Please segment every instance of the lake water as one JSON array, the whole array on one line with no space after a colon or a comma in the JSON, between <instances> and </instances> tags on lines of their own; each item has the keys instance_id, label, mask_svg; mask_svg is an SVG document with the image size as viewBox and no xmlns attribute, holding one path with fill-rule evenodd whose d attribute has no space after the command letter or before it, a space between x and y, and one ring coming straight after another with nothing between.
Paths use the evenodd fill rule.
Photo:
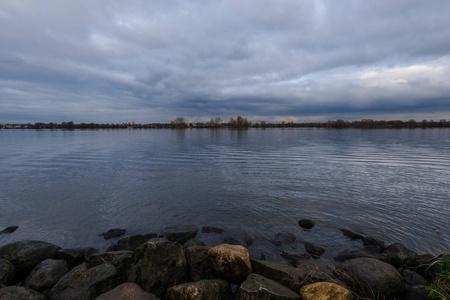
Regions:
<instances>
[{"instance_id":1,"label":"lake water","mask_svg":"<svg viewBox=\"0 0 450 300\"><path fill-rule=\"evenodd\" d=\"M219 243L228 235L243 242L246 231L259 237L252 247L269 253L275 261L280 250L303 254L302 240L319 243L327 247L326 258L349 246L361 242L351 242L337 229L348 228L390 243L399 241L415 251L437 253L450 250L448 244L432 229L437 227L446 239L450 238L450 129L400 130L257 129L241 130L183 130L0 130L0 230L10 225L20 225L19 230L9 235L0 235L0 245L23 239L44 240L65 247L93 246L104 250L110 242L97 235L112 228L126 228L127 234L158 233L167 225L186 224L216 226L227 230L222 235L199 233L198 238L210 245ZM297 235L297 241L289 246L275 247L269 239L281 230L288 230ZM308 231L302 230L297 223L302 217L316 220L316 226Z\"/></svg>"}]
</instances>

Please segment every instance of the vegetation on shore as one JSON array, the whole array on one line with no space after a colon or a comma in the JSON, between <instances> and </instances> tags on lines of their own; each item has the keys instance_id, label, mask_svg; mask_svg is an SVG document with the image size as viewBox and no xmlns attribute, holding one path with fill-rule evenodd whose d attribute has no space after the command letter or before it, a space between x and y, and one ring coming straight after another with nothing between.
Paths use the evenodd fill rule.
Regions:
<instances>
[{"instance_id":1,"label":"vegetation on shore","mask_svg":"<svg viewBox=\"0 0 450 300\"><path fill-rule=\"evenodd\" d=\"M430 120L415 121L415 120L404 121L400 120L374 120L368 119L357 121L333 120L325 122L284 122L274 123L262 121L260 122L249 122L246 117L239 116L236 118L231 117L228 122L224 122L221 118L217 117L207 122L186 122L184 117L179 117L175 120L169 123L156 123L138 124L134 122L130 123L106 123L102 124L98 123L83 123L75 124L73 121L58 123L51 122L47 123L8 124L0 124L0 128L9 129L105 129L155 129L174 128L178 129L187 128L319 128L342 129L348 128L365 129L390 129L407 128L411 129L418 128L450 128L450 121L442 120L438 121Z\"/></svg>"}]
</instances>

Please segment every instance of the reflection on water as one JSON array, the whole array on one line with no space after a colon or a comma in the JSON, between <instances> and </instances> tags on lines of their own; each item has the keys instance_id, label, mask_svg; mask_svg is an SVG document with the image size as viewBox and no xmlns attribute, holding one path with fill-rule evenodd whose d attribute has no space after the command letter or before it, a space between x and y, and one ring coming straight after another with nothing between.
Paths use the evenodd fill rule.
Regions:
<instances>
[{"instance_id":1,"label":"reflection on water","mask_svg":"<svg viewBox=\"0 0 450 300\"><path fill-rule=\"evenodd\" d=\"M165 225L178 224L214 225L227 230L223 235L200 234L200 238L210 243L219 243L227 234L242 240L246 230L261 236L256 246L266 250L272 246L267 240L279 230L287 229L297 234L298 242L282 250L303 251L300 240L314 241L328 246L328 256L349 244L337 228L347 227L384 240L389 243L398 241L420 252L438 252L449 247L432 229L437 228L450 239L449 216L450 130L441 129L419 130L341 130L295 129L207 130L117 130L69 131L0 130L0 229L12 225L20 225L15 234L0 236L0 244L22 239L42 239L65 247L92 246L103 248L108 244L98 234L111 228L122 227L133 233L160 232ZM296 222L301 218L313 218L318 224L312 231L302 231Z\"/></svg>"}]
</instances>

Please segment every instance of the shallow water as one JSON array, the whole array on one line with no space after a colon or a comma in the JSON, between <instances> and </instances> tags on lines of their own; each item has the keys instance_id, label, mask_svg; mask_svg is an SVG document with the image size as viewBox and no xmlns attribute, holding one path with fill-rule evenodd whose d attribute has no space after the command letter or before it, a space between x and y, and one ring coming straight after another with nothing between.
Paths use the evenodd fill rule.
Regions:
<instances>
[{"instance_id":1,"label":"shallow water","mask_svg":"<svg viewBox=\"0 0 450 300\"><path fill-rule=\"evenodd\" d=\"M346 227L389 242L401 242L415 251L436 253L450 250L448 245L432 228L437 228L446 238L450 238L450 129L400 130L255 129L245 130L196 130L77 130L73 131L51 130L0 130L0 229L13 225L21 226L11 235L0 235L0 245L23 239L45 240L64 247L93 246L103 249L110 243L97 235L112 228L126 228L128 234L159 232L167 225L188 224L217 226L227 230L223 235L199 233L199 238L210 244L219 243L227 235L243 241L245 232L251 232L260 237L253 247L268 252L279 251L304 252L301 240L311 241L327 246L325 257L331 257L338 251L352 244L337 228ZM274 248L269 238L284 228L297 235L296 244ZM304 231L296 224L300 218L311 218L318 223L312 230Z\"/></svg>"}]
</instances>

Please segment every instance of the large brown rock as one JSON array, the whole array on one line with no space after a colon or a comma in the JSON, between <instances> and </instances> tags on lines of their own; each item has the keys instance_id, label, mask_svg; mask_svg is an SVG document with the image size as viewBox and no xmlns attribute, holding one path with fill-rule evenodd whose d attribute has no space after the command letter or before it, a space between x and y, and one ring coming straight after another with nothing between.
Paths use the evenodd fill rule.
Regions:
<instances>
[{"instance_id":1,"label":"large brown rock","mask_svg":"<svg viewBox=\"0 0 450 300\"><path fill-rule=\"evenodd\" d=\"M159 300L159 298L152 294L147 292L143 291L141 287L135 283L123 283L110 291L100 295L94 300L122 300L126 299L139 300Z\"/></svg>"},{"instance_id":2,"label":"large brown rock","mask_svg":"<svg viewBox=\"0 0 450 300\"><path fill-rule=\"evenodd\" d=\"M377 295L388 299L397 297L403 293L404 287L402 277L398 271L393 266L376 259L370 258L355 258L344 262L336 268L335 275L342 281L352 288L363 293L367 296Z\"/></svg>"},{"instance_id":3,"label":"large brown rock","mask_svg":"<svg viewBox=\"0 0 450 300\"><path fill-rule=\"evenodd\" d=\"M27 278L25 282L25 286L30 288L36 291L42 292L53 287L61 278L69 272L66 261L62 260L47 259L42 262L34 268Z\"/></svg>"},{"instance_id":4,"label":"large brown rock","mask_svg":"<svg viewBox=\"0 0 450 300\"><path fill-rule=\"evenodd\" d=\"M243 282L246 278L252 271L249 255L247 249L239 245L235 245L224 244L211 248L208 252L209 259L218 275L218 276L223 278L233 283L239 284Z\"/></svg>"},{"instance_id":5,"label":"large brown rock","mask_svg":"<svg viewBox=\"0 0 450 300\"><path fill-rule=\"evenodd\" d=\"M168 289L166 296L167 299L180 300L201 300L205 299L226 300L232 300L232 293L230 283L222 279L212 279L210 280L205 280L177 285L173 287Z\"/></svg>"},{"instance_id":6,"label":"large brown rock","mask_svg":"<svg viewBox=\"0 0 450 300\"><path fill-rule=\"evenodd\" d=\"M67 300L90 299L94 299L101 294L111 290L117 286L118 281L116 268L110 264L104 264L88 269L85 263L73 269L62 278L58 282L51 290L48 296L49 299L56 300Z\"/></svg>"},{"instance_id":7,"label":"large brown rock","mask_svg":"<svg viewBox=\"0 0 450 300\"><path fill-rule=\"evenodd\" d=\"M307 285L301 288L300 295L303 300L349 300L353 299L351 292L345 288L336 284L327 282L318 282L311 284Z\"/></svg>"},{"instance_id":8,"label":"large brown rock","mask_svg":"<svg viewBox=\"0 0 450 300\"><path fill-rule=\"evenodd\" d=\"M46 259L53 258L60 247L46 242L29 240L25 240L8 244L0 248L0 257L9 261L15 266L17 279L23 279L41 262Z\"/></svg>"},{"instance_id":9,"label":"large brown rock","mask_svg":"<svg viewBox=\"0 0 450 300\"><path fill-rule=\"evenodd\" d=\"M187 277L187 262L182 247L179 243L169 241L165 239L156 238L158 239L152 239L138 247L133 254L126 266L123 277L124 281L137 283L146 291L154 294L159 297L164 297L167 289L175 284L184 283Z\"/></svg>"},{"instance_id":10,"label":"large brown rock","mask_svg":"<svg viewBox=\"0 0 450 300\"><path fill-rule=\"evenodd\" d=\"M257 274L250 274L244 282L240 286L236 298L238 300L293 300L291 299L299 300L300 296L296 293L288 288L276 282Z\"/></svg>"}]
</instances>

